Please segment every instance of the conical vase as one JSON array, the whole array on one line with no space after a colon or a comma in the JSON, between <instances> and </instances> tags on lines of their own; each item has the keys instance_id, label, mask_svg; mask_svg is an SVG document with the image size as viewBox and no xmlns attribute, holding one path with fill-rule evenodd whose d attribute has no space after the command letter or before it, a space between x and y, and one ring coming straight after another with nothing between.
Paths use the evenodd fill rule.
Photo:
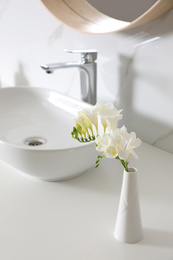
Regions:
<instances>
[{"instance_id":1,"label":"conical vase","mask_svg":"<svg viewBox=\"0 0 173 260\"><path fill-rule=\"evenodd\" d=\"M123 177L122 186L119 205L117 217L116 224L114 232L114 236L118 241L126 243L135 243L140 241L143 237L141 218L140 208L139 197L138 189L137 174L137 170L134 168L129 168L128 172L124 170Z\"/></svg>"}]
</instances>

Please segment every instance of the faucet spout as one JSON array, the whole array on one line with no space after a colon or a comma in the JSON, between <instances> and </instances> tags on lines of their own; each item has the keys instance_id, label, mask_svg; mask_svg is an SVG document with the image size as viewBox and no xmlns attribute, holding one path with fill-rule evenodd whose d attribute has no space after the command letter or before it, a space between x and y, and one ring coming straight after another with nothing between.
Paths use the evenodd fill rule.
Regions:
<instances>
[{"instance_id":1,"label":"faucet spout","mask_svg":"<svg viewBox=\"0 0 173 260\"><path fill-rule=\"evenodd\" d=\"M81 60L79 61L70 62L66 62L47 64L42 64L41 67L43 69L48 73L52 73L56 70L59 69L74 68L78 68L80 75L81 95L81 99L84 101L93 105L95 105L96 101L97 73L97 65L95 61L96 61L97 55L97 51L92 50L88 51L85 51L71 50L68 52L77 53L81 52Z\"/></svg>"},{"instance_id":2,"label":"faucet spout","mask_svg":"<svg viewBox=\"0 0 173 260\"><path fill-rule=\"evenodd\" d=\"M43 69L48 73L50 72L48 71L52 71L52 74L55 70L59 69L68 68L79 67L81 65L80 62L61 62L63 63L58 63L46 64L42 64L41 67Z\"/></svg>"}]
</instances>

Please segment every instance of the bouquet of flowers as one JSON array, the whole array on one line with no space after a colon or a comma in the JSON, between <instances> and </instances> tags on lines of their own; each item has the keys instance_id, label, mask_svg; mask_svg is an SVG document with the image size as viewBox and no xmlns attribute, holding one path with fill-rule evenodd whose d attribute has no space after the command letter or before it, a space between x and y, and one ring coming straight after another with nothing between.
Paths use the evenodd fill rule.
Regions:
<instances>
[{"instance_id":1,"label":"bouquet of flowers","mask_svg":"<svg viewBox=\"0 0 173 260\"><path fill-rule=\"evenodd\" d=\"M128 133L125 126L118 128L117 124L120 119L122 119L122 110L117 110L113 103L101 104L97 103L94 107L84 109L78 112L77 118L74 118L75 122L72 133L72 137L80 142L89 142L94 141L95 143L96 150L102 153L102 155L97 155L96 166L97 168L100 164L100 159L104 157L110 158L114 158L120 161L128 173L129 157L131 153L135 158L138 158L137 154L134 151L134 149L140 146L141 142L140 138L136 138L136 134L134 132Z\"/></svg>"}]
</instances>

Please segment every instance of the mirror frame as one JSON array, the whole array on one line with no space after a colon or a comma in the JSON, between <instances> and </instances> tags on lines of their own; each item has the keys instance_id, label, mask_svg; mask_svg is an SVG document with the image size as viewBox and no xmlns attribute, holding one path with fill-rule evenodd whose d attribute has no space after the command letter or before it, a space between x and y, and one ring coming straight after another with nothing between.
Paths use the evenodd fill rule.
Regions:
<instances>
[{"instance_id":1,"label":"mirror frame","mask_svg":"<svg viewBox=\"0 0 173 260\"><path fill-rule=\"evenodd\" d=\"M173 8L173 0L159 0L153 5L143 14L136 19L131 22L126 22L112 18L100 12L89 4L89 3L83 0L40 0L54 16L63 23L71 28L83 33L94 34L103 34L115 32L137 27L148 23L158 18Z\"/></svg>"}]
</instances>

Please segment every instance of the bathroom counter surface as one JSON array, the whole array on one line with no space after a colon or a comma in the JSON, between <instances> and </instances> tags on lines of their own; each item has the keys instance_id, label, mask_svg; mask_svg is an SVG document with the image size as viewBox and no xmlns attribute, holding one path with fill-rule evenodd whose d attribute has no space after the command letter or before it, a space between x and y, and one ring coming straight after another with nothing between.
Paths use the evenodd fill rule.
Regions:
<instances>
[{"instance_id":1,"label":"bathroom counter surface","mask_svg":"<svg viewBox=\"0 0 173 260\"><path fill-rule=\"evenodd\" d=\"M141 159L137 160L131 158L131 165L138 169L138 179L142 219L144 234L143 240L135 244L124 244L117 241L113 236L118 206L121 187L123 169L119 162L115 160L102 159L101 164L97 169L91 169L80 176L76 178L62 182L45 182L31 179L19 173L2 162L0 162L0 259L5 260L113 260L151 260L156 259L173 260L173 254L173 155L156 148L150 145L143 143L141 147L136 151Z\"/></svg>"}]
</instances>

